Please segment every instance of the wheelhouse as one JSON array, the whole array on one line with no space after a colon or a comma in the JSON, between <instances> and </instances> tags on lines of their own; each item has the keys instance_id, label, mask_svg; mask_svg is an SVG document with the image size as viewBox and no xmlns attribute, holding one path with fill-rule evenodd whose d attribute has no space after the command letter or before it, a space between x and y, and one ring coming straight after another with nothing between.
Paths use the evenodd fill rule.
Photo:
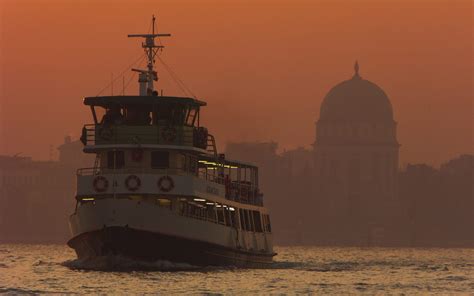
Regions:
<instances>
[{"instance_id":1,"label":"wheelhouse","mask_svg":"<svg viewBox=\"0 0 474 296\"><path fill-rule=\"evenodd\" d=\"M84 104L90 106L94 123L85 125L82 131L81 140L86 147L86 152L97 148L111 148L103 145L126 144L151 145L161 144L189 146L205 150L208 146L208 141L214 142L205 127L200 126L200 108L207 103L192 98L182 97L147 96L106 96L104 97L89 97L84 99Z\"/></svg>"}]
</instances>

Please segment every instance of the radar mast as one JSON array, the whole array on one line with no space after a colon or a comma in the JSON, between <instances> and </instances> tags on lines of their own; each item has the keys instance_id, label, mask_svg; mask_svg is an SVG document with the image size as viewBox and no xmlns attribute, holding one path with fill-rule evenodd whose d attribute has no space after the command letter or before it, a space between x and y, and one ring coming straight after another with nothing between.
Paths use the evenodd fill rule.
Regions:
<instances>
[{"instance_id":1,"label":"radar mast","mask_svg":"<svg viewBox=\"0 0 474 296\"><path fill-rule=\"evenodd\" d=\"M172 34L155 33L155 17L153 14L152 19L152 34L129 34L128 37L140 37L145 38L145 42L142 43L142 48L144 49L147 59L147 70L137 69L133 69L131 70L139 73L140 95L141 96L153 95L154 91L154 86L153 81L158 81L158 76L156 71L154 70L155 58L159 50L163 50L164 46L155 44L155 38L160 37L170 37Z\"/></svg>"}]
</instances>

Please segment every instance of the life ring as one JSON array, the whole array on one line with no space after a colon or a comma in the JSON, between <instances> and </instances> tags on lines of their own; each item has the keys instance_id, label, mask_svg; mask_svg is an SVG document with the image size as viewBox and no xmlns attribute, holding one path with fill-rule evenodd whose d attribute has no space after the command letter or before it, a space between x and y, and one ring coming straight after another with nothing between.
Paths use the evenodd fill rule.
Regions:
<instances>
[{"instance_id":1,"label":"life ring","mask_svg":"<svg viewBox=\"0 0 474 296\"><path fill-rule=\"evenodd\" d=\"M177 132L176 128L172 127L165 127L161 132L161 136L164 141L167 142L174 142L176 138L177 134Z\"/></svg>"},{"instance_id":2,"label":"life ring","mask_svg":"<svg viewBox=\"0 0 474 296\"><path fill-rule=\"evenodd\" d=\"M96 176L98 177L94 178L93 185L93 187L95 191L100 193L105 192L108 188L109 183L107 179L103 176Z\"/></svg>"},{"instance_id":3,"label":"life ring","mask_svg":"<svg viewBox=\"0 0 474 296\"><path fill-rule=\"evenodd\" d=\"M132 160L136 162L141 162L141 161L143 158L143 150L141 149L135 149L133 150L132 151Z\"/></svg>"},{"instance_id":4,"label":"life ring","mask_svg":"<svg viewBox=\"0 0 474 296\"><path fill-rule=\"evenodd\" d=\"M113 136L113 130L111 128L101 127L100 126L98 133L100 138L107 141L111 140Z\"/></svg>"},{"instance_id":5,"label":"life ring","mask_svg":"<svg viewBox=\"0 0 474 296\"><path fill-rule=\"evenodd\" d=\"M141 185L141 181L139 177L135 175L129 175L125 180L125 185L128 190L133 192L137 191L140 187Z\"/></svg>"},{"instance_id":6,"label":"life ring","mask_svg":"<svg viewBox=\"0 0 474 296\"><path fill-rule=\"evenodd\" d=\"M160 177L157 183L160 190L160 191L167 192L171 191L175 187L173 179L169 176L163 176L161 177Z\"/></svg>"}]
</instances>

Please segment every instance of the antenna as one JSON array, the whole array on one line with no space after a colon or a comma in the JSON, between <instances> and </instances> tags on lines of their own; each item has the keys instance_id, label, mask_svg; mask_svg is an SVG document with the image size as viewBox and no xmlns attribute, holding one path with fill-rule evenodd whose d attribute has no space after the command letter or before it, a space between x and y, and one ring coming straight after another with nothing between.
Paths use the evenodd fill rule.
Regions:
<instances>
[{"instance_id":1,"label":"antenna","mask_svg":"<svg viewBox=\"0 0 474 296\"><path fill-rule=\"evenodd\" d=\"M160 37L170 37L172 34L156 33L155 35L155 17L153 14L152 19L152 34L129 34L128 37L138 37L145 38L145 42L142 43L142 47L144 50L148 61L147 66L147 70L143 70L133 69L133 71L139 72L140 94L142 96L152 95L154 91L153 81L158 81L158 76L156 71L154 70L155 58L159 50L161 50L165 47L162 45L155 45L155 38Z\"/></svg>"}]
</instances>

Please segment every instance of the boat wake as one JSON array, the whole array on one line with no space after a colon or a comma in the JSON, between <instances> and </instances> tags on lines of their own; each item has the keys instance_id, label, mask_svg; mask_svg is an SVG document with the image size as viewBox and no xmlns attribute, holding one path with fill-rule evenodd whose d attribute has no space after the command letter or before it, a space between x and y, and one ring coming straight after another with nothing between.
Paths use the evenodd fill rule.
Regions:
<instances>
[{"instance_id":1,"label":"boat wake","mask_svg":"<svg viewBox=\"0 0 474 296\"><path fill-rule=\"evenodd\" d=\"M71 269L76 270L105 271L121 271L125 272L136 271L193 271L201 269L203 268L185 263L178 263L162 260L151 262L136 260L120 256L102 256L86 259L80 259L68 260L62 263L62 265Z\"/></svg>"}]
</instances>

